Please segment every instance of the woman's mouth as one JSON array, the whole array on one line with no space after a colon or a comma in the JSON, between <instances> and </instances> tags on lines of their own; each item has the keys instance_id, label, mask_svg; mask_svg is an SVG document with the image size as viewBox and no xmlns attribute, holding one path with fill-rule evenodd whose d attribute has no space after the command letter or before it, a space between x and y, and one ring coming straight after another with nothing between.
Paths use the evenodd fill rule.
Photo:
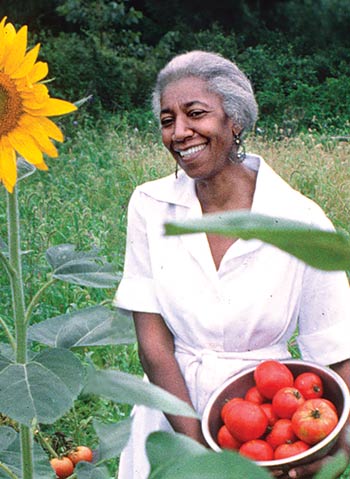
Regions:
<instances>
[{"instance_id":1,"label":"woman's mouth","mask_svg":"<svg viewBox=\"0 0 350 479\"><path fill-rule=\"evenodd\" d=\"M207 144L202 144L200 145L195 146L182 150L175 150L177 154L179 154L181 158L186 160L187 159L206 148Z\"/></svg>"}]
</instances>

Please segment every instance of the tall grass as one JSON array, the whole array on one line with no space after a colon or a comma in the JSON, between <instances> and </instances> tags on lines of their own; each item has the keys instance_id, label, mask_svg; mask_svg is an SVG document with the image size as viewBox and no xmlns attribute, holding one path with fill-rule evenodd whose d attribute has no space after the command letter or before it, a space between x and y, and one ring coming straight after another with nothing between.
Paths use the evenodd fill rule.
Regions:
<instances>
[{"instance_id":1,"label":"tall grass","mask_svg":"<svg viewBox=\"0 0 350 479\"><path fill-rule=\"evenodd\" d=\"M66 132L66 142L61 146L59 160L48 160L49 172L38 172L19 183L19 193L22 233L22 248L26 253L24 257L24 273L28 301L49 272L44 256L45 251L48 247L62 243L72 243L82 250L98 247L107 258L114 263L116 270L122 271L125 247L126 216L128 200L136 185L174 172L174 163L161 144L158 132L151 127L148 131L140 132L131 125L113 117L95 123L70 121L62 125ZM272 167L297 189L320 204L338 228L350 231L350 144L320 138L310 135L296 137L273 142L252 136L247 140L247 150L261 154ZM80 399L69 413L57 423L44 429L53 441L58 440L56 433L62 434L77 443L86 443L94 447L95 439L91 424L92 418L96 416L106 421L116 421L128 415L130 410L128 406L116 405L102 399ZM34 322L114 298L114 290L96 290L57 282L45 295L42 302L34 311ZM113 367L135 374L142 374L135 345L93 349L90 356L97 367ZM11 303L5 275L0 272L0 315L11 329ZM0 237L6 241L6 213L4 188L0 188ZM116 466L112 462L111 471Z\"/></svg>"}]
</instances>

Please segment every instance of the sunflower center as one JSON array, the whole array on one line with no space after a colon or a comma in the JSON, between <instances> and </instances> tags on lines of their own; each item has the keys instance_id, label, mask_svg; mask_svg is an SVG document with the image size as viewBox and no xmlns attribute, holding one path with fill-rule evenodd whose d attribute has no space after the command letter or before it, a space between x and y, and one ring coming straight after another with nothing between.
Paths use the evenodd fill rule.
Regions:
<instances>
[{"instance_id":1,"label":"sunflower center","mask_svg":"<svg viewBox=\"0 0 350 479\"><path fill-rule=\"evenodd\" d=\"M6 135L16 127L20 118L23 113L22 100L14 82L9 76L4 73L0 72L0 138Z\"/></svg>"}]
</instances>

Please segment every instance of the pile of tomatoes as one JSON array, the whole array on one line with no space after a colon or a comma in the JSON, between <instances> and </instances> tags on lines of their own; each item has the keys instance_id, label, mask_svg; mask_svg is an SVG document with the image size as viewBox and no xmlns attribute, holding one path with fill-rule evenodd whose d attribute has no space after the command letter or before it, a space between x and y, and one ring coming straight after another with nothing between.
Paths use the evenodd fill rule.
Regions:
<instances>
[{"instance_id":1,"label":"pile of tomatoes","mask_svg":"<svg viewBox=\"0 0 350 479\"><path fill-rule=\"evenodd\" d=\"M260 461L267 461L287 458L308 450L313 445L325 438L336 426L338 422L338 417L336 407L330 400L323 397L323 384L320 376L312 372L304 372L294 377L288 366L276 360L267 360L260 363L254 370L254 385L245 393L244 397L235 397L227 401L221 409L221 416L223 423L217 434L217 442L221 448L237 450L241 454L253 460Z\"/></svg>"},{"instance_id":2,"label":"pile of tomatoes","mask_svg":"<svg viewBox=\"0 0 350 479\"><path fill-rule=\"evenodd\" d=\"M50 460L50 463L56 474L57 478L61 479L65 479L72 475L74 471L75 465L82 461L92 462L93 458L93 452L89 447L85 446L79 446L70 452L65 456L55 457Z\"/></svg>"}]
</instances>

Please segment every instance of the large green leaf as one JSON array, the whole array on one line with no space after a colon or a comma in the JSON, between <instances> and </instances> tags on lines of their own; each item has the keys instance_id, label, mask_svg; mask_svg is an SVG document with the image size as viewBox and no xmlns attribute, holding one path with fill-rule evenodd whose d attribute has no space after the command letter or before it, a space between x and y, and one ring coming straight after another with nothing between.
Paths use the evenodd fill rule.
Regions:
<instances>
[{"instance_id":1,"label":"large green leaf","mask_svg":"<svg viewBox=\"0 0 350 479\"><path fill-rule=\"evenodd\" d=\"M328 462L322 466L322 468L315 476L314 474L314 479L335 479L339 478L344 471L348 464L348 459L347 455L344 451L340 451Z\"/></svg>"},{"instance_id":2,"label":"large green leaf","mask_svg":"<svg viewBox=\"0 0 350 479\"><path fill-rule=\"evenodd\" d=\"M23 424L30 426L34 418L40 423L53 423L71 408L82 387L83 381L83 368L79 360L69 351L62 349L51 349L38 354L34 359L26 364L10 363L0 372L0 412Z\"/></svg>"},{"instance_id":3,"label":"large green leaf","mask_svg":"<svg viewBox=\"0 0 350 479\"><path fill-rule=\"evenodd\" d=\"M153 408L159 409L167 413L192 417L197 417L195 411L186 403L161 388L147 382L136 376L114 370L102 370L98 371L91 371L88 379L83 391L84 394L101 395L117 403L136 404L141 404Z\"/></svg>"},{"instance_id":4,"label":"large green leaf","mask_svg":"<svg viewBox=\"0 0 350 479\"><path fill-rule=\"evenodd\" d=\"M0 451L0 462L4 464L15 474L21 479L24 477L21 471L21 463L20 442L19 435L17 432L16 435L15 440L11 442L5 450ZM35 441L34 446L34 479L54 479L56 476L49 462L49 457ZM9 477L0 467L0 479L9 479Z\"/></svg>"},{"instance_id":5,"label":"large green leaf","mask_svg":"<svg viewBox=\"0 0 350 479\"><path fill-rule=\"evenodd\" d=\"M7 449L15 440L17 436L17 433L13 428L5 426L1 426L3 427L0 427L0 451L3 451Z\"/></svg>"},{"instance_id":6,"label":"large green leaf","mask_svg":"<svg viewBox=\"0 0 350 479\"><path fill-rule=\"evenodd\" d=\"M95 306L71 313L51 318L31 326L28 331L29 338L54 347L68 348L86 346L95 346L117 344L128 344L136 341L133 323L130 319L120 313L115 309L112 310L102 306Z\"/></svg>"},{"instance_id":7,"label":"large green leaf","mask_svg":"<svg viewBox=\"0 0 350 479\"><path fill-rule=\"evenodd\" d=\"M93 425L99 439L99 445L98 460L105 460L118 457L125 447L130 435L132 421L131 417L116 423L105 424L94 420Z\"/></svg>"},{"instance_id":8,"label":"large green leaf","mask_svg":"<svg viewBox=\"0 0 350 479\"><path fill-rule=\"evenodd\" d=\"M350 238L343 233L321 230L300 222L241 211L208 214L199 219L188 220L181 222L169 223L165 225L166 234L173 235L201 232L214 233L241 238L245 240L256 239L269 243L291 254L309 264L317 268L325 270L350 270Z\"/></svg>"},{"instance_id":9,"label":"large green leaf","mask_svg":"<svg viewBox=\"0 0 350 479\"><path fill-rule=\"evenodd\" d=\"M79 252L75 251L75 246L70 244L63 244L48 249L46 253L46 257L53 269L53 278L59 279L70 283L97 288L114 288L120 276L115 273L113 265L105 261L104 257L99 257L97 249L86 252Z\"/></svg>"},{"instance_id":10,"label":"large green leaf","mask_svg":"<svg viewBox=\"0 0 350 479\"><path fill-rule=\"evenodd\" d=\"M235 479L272 479L266 470L257 466L252 462L234 452L224 451L219 453L206 449L187 437L176 434L161 432L154 432L148 437L146 447L151 466L151 471L149 479Z\"/></svg>"},{"instance_id":11,"label":"large green leaf","mask_svg":"<svg viewBox=\"0 0 350 479\"><path fill-rule=\"evenodd\" d=\"M85 462L81 462L76 465L74 472L76 475L77 479L110 479L110 475L106 466L102 465L96 466L93 464Z\"/></svg>"}]
</instances>

